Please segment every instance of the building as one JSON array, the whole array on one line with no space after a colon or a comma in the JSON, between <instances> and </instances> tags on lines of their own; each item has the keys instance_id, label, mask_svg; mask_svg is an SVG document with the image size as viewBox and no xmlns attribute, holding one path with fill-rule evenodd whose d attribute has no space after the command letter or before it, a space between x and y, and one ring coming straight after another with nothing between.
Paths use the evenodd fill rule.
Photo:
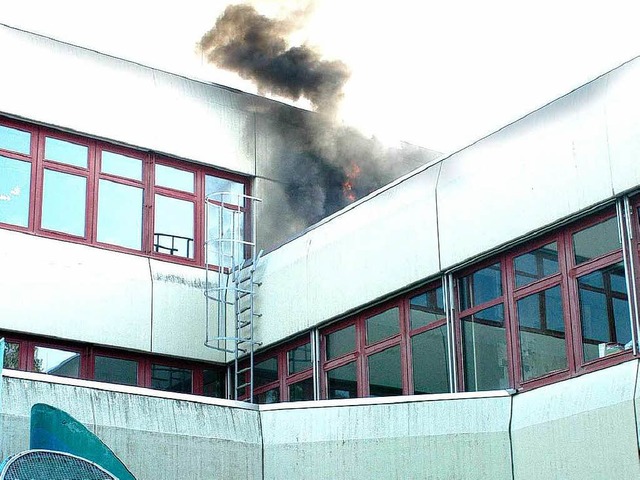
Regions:
<instances>
[{"instance_id":1,"label":"building","mask_svg":"<svg viewBox=\"0 0 640 480\"><path fill-rule=\"evenodd\" d=\"M2 398L2 456L27 448L29 408L39 401L67 410L101 437L140 478L587 478L636 477L640 472L638 410L638 282L640 274L640 171L636 157L640 149L639 93L640 61L635 59L464 149L429 162L311 226L289 220L293 213L279 160L306 139L276 134L278 124L307 114L255 96L188 79L6 27L0 27L0 60L8 73L0 78L0 325L7 342ZM204 274L205 194L220 188L257 195L265 206L245 213L244 232L267 250L257 268L255 340L261 342L254 367L256 405L217 397L231 397L231 356L205 347ZM227 210L244 212L245 205L229 205Z\"/></svg>"}]
</instances>

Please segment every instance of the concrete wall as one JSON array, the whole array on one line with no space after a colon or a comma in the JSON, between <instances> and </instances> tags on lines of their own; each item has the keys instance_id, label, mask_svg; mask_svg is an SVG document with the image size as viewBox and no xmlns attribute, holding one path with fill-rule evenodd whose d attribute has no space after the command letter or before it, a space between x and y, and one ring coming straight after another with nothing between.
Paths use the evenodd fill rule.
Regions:
<instances>
[{"instance_id":1,"label":"concrete wall","mask_svg":"<svg viewBox=\"0 0 640 480\"><path fill-rule=\"evenodd\" d=\"M154 260L140 256L132 255L0 229L0 263L3 273L0 277L0 301L3 313L0 317L0 329L51 336L101 345L203 360L225 362L224 355L203 346L205 335L205 302L202 286L205 275L203 269Z\"/></svg>"},{"instance_id":2,"label":"concrete wall","mask_svg":"<svg viewBox=\"0 0 640 480\"><path fill-rule=\"evenodd\" d=\"M2 439L2 459L10 454L29 449L29 412L34 403L47 403L65 411L81 422L109 446L139 480L211 479L216 478L244 480L262 478L262 444L257 407L237 402L212 401L188 395L173 395L162 392L167 398L156 396L158 392L136 388L126 389L88 382L65 380L66 384L57 383L55 378L45 378L41 375L17 372L18 378L3 378Z\"/></svg>"},{"instance_id":3,"label":"concrete wall","mask_svg":"<svg viewBox=\"0 0 640 480\"><path fill-rule=\"evenodd\" d=\"M638 390L638 360L523 393L510 394L505 391L291 403L257 406L235 402L4 370L2 398L1 457L27 449L29 414L32 404L42 401L67 411L99 436L123 461L139 479L310 479L474 479L525 480L531 479L598 480L613 478L639 478L638 444L640 397Z\"/></svg>"}]
</instances>

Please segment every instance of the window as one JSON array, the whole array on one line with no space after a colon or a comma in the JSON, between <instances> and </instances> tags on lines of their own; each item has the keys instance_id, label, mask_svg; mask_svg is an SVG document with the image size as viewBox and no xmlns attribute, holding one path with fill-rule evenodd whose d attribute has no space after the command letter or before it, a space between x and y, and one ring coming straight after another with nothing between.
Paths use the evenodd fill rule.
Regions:
<instances>
[{"instance_id":1,"label":"window","mask_svg":"<svg viewBox=\"0 0 640 480\"><path fill-rule=\"evenodd\" d=\"M508 353L501 269L501 263L495 263L463 276L459 281L460 321L462 348L462 368L463 388L467 391L489 390L507 388L509 384Z\"/></svg>"},{"instance_id":2,"label":"window","mask_svg":"<svg viewBox=\"0 0 640 480\"><path fill-rule=\"evenodd\" d=\"M313 354L309 334L257 356L254 366L254 401L259 404L280 402L314 400L315 396L315 391L313 375ZM246 400L248 392L243 388L238 397ZM246 361L241 364L241 368L248 368ZM244 381L248 383L249 379L247 371Z\"/></svg>"},{"instance_id":3,"label":"window","mask_svg":"<svg viewBox=\"0 0 640 480\"><path fill-rule=\"evenodd\" d=\"M323 395L329 399L410 394L439 393L451 391L449 364L449 338L442 286L432 286L402 297L381 306L370 309L325 329L321 332L322 348Z\"/></svg>"},{"instance_id":4,"label":"window","mask_svg":"<svg viewBox=\"0 0 640 480\"><path fill-rule=\"evenodd\" d=\"M633 347L632 320L618 219L614 211L608 209L498 257L487 265L458 275L458 300L460 309L456 323L462 342L460 363L461 387L469 391L499 389L509 387L530 388L628 359Z\"/></svg>"},{"instance_id":5,"label":"window","mask_svg":"<svg viewBox=\"0 0 640 480\"><path fill-rule=\"evenodd\" d=\"M145 387L174 392L197 394L221 398L225 398L226 390L225 384L226 367L189 361L171 360L150 355L143 355L69 342L52 342L29 336L0 333L0 338L6 336L4 358L5 368L37 372L60 376L85 379L117 384Z\"/></svg>"},{"instance_id":6,"label":"window","mask_svg":"<svg viewBox=\"0 0 640 480\"><path fill-rule=\"evenodd\" d=\"M205 232L205 194L222 191L226 192L221 201L212 202L211 206L221 209L227 226L237 239L242 240L251 233L247 230L249 212L243 196L247 191L247 182L243 178L157 155L109 144L91 139L0 118L0 227L31 232L35 234L194 265L203 265L205 260L204 239L206 233L215 234L218 223L212 222L210 232ZM244 258L242 243L221 253L209 246L210 264L229 267L231 258Z\"/></svg>"}]
</instances>

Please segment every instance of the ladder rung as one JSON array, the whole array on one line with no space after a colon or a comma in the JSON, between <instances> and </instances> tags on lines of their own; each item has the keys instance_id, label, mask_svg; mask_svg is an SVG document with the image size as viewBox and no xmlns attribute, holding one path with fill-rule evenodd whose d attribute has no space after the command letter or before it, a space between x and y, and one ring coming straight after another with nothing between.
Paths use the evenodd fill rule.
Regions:
<instances>
[{"instance_id":1,"label":"ladder rung","mask_svg":"<svg viewBox=\"0 0 640 480\"><path fill-rule=\"evenodd\" d=\"M250 367L246 367L246 368L241 369L236 372L236 375L239 375L246 372L250 371L251 369Z\"/></svg>"},{"instance_id":2,"label":"ladder rung","mask_svg":"<svg viewBox=\"0 0 640 480\"><path fill-rule=\"evenodd\" d=\"M253 307L249 306L246 306L242 308L237 312L238 315L243 313L251 309Z\"/></svg>"},{"instance_id":3,"label":"ladder rung","mask_svg":"<svg viewBox=\"0 0 640 480\"><path fill-rule=\"evenodd\" d=\"M252 323L249 321L246 321L238 323L237 328L240 329L245 328L245 327L250 325Z\"/></svg>"},{"instance_id":4,"label":"ladder rung","mask_svg":"<svg viewBox=\"0 0 640 480\"><path fill-rule=\"evenodd\" d=\"M236 386L236 390L240 390L246 387L250 386L250 382L248 382Z\"/></svg>"}]
</instances>

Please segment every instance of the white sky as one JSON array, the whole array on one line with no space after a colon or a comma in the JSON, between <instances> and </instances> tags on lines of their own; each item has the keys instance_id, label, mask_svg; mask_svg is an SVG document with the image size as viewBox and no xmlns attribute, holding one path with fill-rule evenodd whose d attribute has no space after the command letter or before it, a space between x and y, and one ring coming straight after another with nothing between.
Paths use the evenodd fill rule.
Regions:
<instances>
[{"instance_id":1,"label":"white sky","mask_svg":"<svg viewBox=\"0 0 640 480\"><path fill-rule=\"evenodd\" d=\"M484 0L395 0L388 2L353 0L318 0L303 30L295 35L294 41L315 44L327 59L342 59L352 70L341 112L342 120L386 141L402 140L446 152L462 147L510 122L633 57L640 54L639 2L627 0L590 1L562 0ZM222 0L183 0L179 1L119 0L92 3L85 0L0 0L0 22L192 77L255 92L253 86L234 75L204 64L193 46L230 2ZM273 14L305 3L292 0L256 0L252 2L260 13Z\"/></svg>"}]
</instances>

